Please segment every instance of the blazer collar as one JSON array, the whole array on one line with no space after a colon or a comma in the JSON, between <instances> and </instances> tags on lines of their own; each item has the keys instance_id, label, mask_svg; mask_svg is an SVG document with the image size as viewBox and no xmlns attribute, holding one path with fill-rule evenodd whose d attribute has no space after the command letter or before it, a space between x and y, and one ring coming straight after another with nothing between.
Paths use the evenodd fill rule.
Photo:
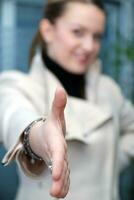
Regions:
<instances>
[{"instance_id":1,"label":"blazer collar","mask_svg":"<svg viewBox=\"0 0 134 200\"><path fill-rule=\"evenodd\" d=\"M84 100L68 96L67 107L66 105L65 114L67 131L67 135L66 136L68 140L70 140L74 139L79 140L85 143L88 143L87 136L90 138L91 133L93 133L97 128L102 126L105 123L112 117L112 113L109 108L109 107L103 105L103 106L96 103L97 99L97 86L99 81L100 71L100 61L97 60L95 64L91 66L90 65L90 70L87 74L87 90L88 100ZM56 87L61 84L54 74L53 74L46 68L45 67L40 55L37 55L34 60L32 66L31 73L38 82L41 82L42 85L43 83L46 91L47 89L47 100L48 112L49 112L54 95Z\"/></svg>"}]
</instances>

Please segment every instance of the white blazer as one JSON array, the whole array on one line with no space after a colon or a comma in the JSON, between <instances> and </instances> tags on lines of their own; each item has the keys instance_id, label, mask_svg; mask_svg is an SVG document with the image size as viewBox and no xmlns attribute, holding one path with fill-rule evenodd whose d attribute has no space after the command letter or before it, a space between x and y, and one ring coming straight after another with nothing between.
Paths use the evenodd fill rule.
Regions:
<instances>
[{"instance_id":1,"label":"white blazer","mask_svg":"<svg viewBox=\"0 0 134 200\"><path fill-rule=\"evenodd\" d=\"M67 105L65 110L65 114L67 131L66 137L68 146L68 150L71 173L71 184L69 193L65 199L68 200L118 200L118 178L119 168L125 164L134 153L134 109L130 102L126 101L123 97L117 85L114 81L100 73L100 61L97 60L87 73L87 84L86 88L87 100L84 100L69 96L68 97ZM22 148L21 139L20 137L18 141L20 134L29 123L39 117L45 115L49 112L56 87L60 82L44 65L39 54L37 55L34 60L29 74L24 74L20 72L7 72L1 75L0 82L0 131L2 140L9 151L4 159L9 162L15 157L17 152L19 162L27 175L23 174L21 169L19 169L20 175L20 184L18 194L16 198L18 200L31 200L54 199L49 196L49 190L51 179L50 173L44 166L32 167L30 163L25 162L26 157L20 153ZM35 179L30 178L26 175L34 176L35 174L39 176ZM43 168L43 173L39 175L39 169Z\"/></svg>"}]
</instances>

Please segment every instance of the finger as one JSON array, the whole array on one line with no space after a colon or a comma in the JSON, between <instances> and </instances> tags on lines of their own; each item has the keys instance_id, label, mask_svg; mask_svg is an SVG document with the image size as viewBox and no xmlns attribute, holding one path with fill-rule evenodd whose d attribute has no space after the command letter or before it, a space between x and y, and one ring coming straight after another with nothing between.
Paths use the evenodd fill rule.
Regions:
<instances>
[{"instance_id":1,"label":"finger","mask_svg":"<svg viewBox=\"0 0 134 200\"><path fill-rule=\"evenodd\" d=\"M60 188L59 187L60 191L58 195L58 197L63 198L67 195L69 189L70 183L70 171L68 167L68 164L66 163L63 170L62 176L60 182L61 186L60 184L61 187Z\"/></svg>"},{"instance_id":2,"label":"finger","mask_svg":"<svg viewBox=\"0 0 134 200\"><path fill-rule=\"evenodd\" d=\"M65 197L67 194L69 189L70 183L70 170L68 166L68 163L67 165L67 169L65 170L65 174L63 174L63 178L62 189L61 194L60 192L61 197Z\"/></svg>"},{"instance_id":3,"label":"finger","mask_svg":"<svg viewBox=\"0 0 134 200\"><path fill-rule=\"evenodd\" d=\"M54 170L55 170L57 169L52 169L52 184L50 192L51 195L55 197L59 197L60 193L62 189L62 175L64 167L63 167L62 171L58 171L58 172L60 175L61 176L57 176L57 171L55 175L54 174Z\"/></svg>"},{"instance_id":4,"label":"finger","mask_svg":"<svg viewBox=\"0 0 134 200\"><path fill-rule=\"evenodd\" d=\"M67 145L63 137L62 140L62 146L61 143L56 143L55 146L54 151L52 153L52 166L53 168L52 173L52 177L55 181L56 180L60 179L62 174L65 162L68 163L67 156Z\"/></svg>"},{"instance_id":5,"label":"finger","mask_svg":"<svg viewBox=\"0 0 134 200\"><path fill-rule=\"evenodd\" d=\"M69 178L65 180L68 180L66 181L66 185L64 185L62 190L58 196L59 198L63 198L68 194L69 190L70 183L70 179Z\"/></svg>"},{"instance_id":6,"label":"finger","mask_svg":"<svg viewBox=\"0 0 134 200\"><path fill-rule=\"evenodd\" d=\"M65 160L64 162L64 166L62 172L62 174L59 180L53 180L53 182L52 187L50 193L51 195L56 197L61 198L65 197L68 191L69 185L69 173L68 164Z\"/></svg>"},{"instance_id":7,"label":"finger","mask_svg":"<svg viewBox=\"0 0 134 200\"><path fill-rule=\"evenodd\" d=\"M64 89L62 87L58 86L55 92L54 101L53 99L52 108L52 113L55 118L59 118L59 119L64 116L64 110L66 105L67 99L66 93Z\"/></svg>"},{"instance_id":8,"label":"finger","mask_svg":"<svg viewBox=\"0 0 134 200\"><path fill-rule=\"evenodd\" d=\"M64 165L65 156L65 152L64 148L60 148L62 149L57 150L55 154L54 156L53 154L52 163L53 168L52 173L52 178L55 180L57 180L61 178L62 173Z\"/></svg>"}]
</instances>

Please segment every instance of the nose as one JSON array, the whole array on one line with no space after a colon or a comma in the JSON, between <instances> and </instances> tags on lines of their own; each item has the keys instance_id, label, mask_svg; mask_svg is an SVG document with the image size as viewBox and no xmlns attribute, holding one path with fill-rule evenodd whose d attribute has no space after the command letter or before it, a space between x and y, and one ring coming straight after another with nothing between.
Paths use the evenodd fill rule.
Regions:
<instances>
[{"instance_id":1,"label":"nose","mask_svg":"<svg viewBox=\"0 0 134 200\"><path fill-rule=\"evenodd\" d=\"M92 52L94 49L94 44L95 46L94 39L91 37L86 37L83 41L83 49L88 52Z\"/></svg>"}]
</instances>

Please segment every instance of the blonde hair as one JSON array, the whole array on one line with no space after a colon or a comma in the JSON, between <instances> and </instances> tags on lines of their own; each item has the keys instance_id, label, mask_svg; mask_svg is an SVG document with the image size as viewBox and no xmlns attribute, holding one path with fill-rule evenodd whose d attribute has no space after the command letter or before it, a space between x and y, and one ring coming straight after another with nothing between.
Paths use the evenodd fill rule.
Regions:
<instances>
[{"instance_id":1,"label":"blonde hair","mask_svg":"<svg viewBox=\"0 0 134 200\"><path fill-rule=\"evenodd\" d=\"M64 12L66 8L66 5L71 2L78 2L92 4L96 6L102 10L105 14L105 10L103 4L101 0L48 0L48 1L44 8L43 17L44 18L48 19L52 24L54 24L57 18L61 16ZM42 53L46 52L46 45L43 39L39 30L37 30L37 32L34 37L32 41L32 42L29 54L29 65L30 65L34 56L36 52L37 48L40 48Z\"/></svg>"}]
</instances>

